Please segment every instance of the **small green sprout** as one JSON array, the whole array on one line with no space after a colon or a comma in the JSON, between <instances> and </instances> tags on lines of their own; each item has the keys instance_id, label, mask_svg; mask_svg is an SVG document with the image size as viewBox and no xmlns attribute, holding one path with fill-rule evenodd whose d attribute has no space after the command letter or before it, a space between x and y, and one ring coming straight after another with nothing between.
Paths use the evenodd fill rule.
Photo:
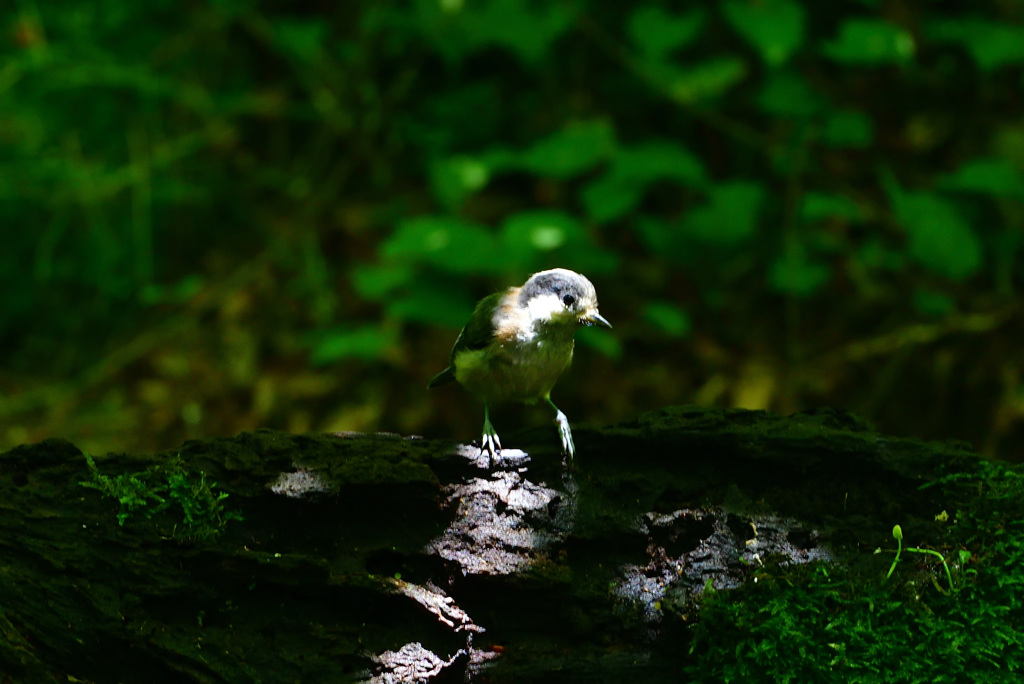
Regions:
<instances>
[{"instance_id":1,"label":"small green sprout","mask_svg":"<svg viewBox=\"0 0 1024 684\"><path fill-rule=\"evenodd\" d=\"M886 575L886 581L890 578L901 558L901 554L904 550L909 553L917 553L931 555L939 559L942 563L949 585L949 592L955 591L950 570L947 562L942 554L935 550L913 547L907 547L905 550L902 546L903 535L901 526L898 524L893 527L892 534L898 545L893 561ZM941 592L946 593L936 582L935 587ZM963 559L963 554L967 552L967 558L969 558L969 552L961 551L960 559ZM883 549L878 549L875 554L880 553Z\"/></svg>"}]
</instances>

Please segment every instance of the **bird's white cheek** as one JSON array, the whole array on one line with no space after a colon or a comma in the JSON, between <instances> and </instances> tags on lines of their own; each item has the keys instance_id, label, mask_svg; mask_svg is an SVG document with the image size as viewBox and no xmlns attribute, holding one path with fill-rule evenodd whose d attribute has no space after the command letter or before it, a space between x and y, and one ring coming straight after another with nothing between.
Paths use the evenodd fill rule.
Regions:
<instances>
[{"instance_id":1,"label":"bird's white cheek","mask_svg":"<svg viewBox=\"0 0 1024 684\"><path fill-rule=\"evenodd\" d=\"M556 294L548 294L535 297L529 301L527 306L530 320L549 320L557 314L564 312L565 308L562 302Z\"/></svg>"}]
</instances>

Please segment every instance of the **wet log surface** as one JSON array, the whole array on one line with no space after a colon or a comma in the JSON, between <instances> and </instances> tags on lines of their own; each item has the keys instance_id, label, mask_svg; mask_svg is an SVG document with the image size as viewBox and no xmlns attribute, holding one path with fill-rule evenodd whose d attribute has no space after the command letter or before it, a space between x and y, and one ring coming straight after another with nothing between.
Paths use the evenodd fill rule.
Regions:
<instances>
[{"instance_id":1,"label":"wet log surface","mask_svg":"<svg viewBox=\"0 0 1024 684\"><path fill-rule=\"evenodd\" d=\"M958 503L942 487L918 488L943 474L973 471L978 459L963 445L884 437L854 417L830 409L781 417L761 412L709 410L685 407L646 414L634 421L601 429L575 428L577 458L571 471L561 461L553 428L508 435L505 449L493 465L467 445L391 435L295 435L265 431L183 445L180 450L154 455L112 454L95 459L103 476L150 472L156 478L171 460L196 483L227 494L213 532L189 525L180 506L139 505L119 526L119 501L80 484L94 478L85 458L72 444L57 440L19 447L0 456L0 682L375 682L671 681L687 651L687 626L699 619L699 596L706 586L727 589L741 585L762 565L864 557L887 540L895 523L924 544L943 535L935 514Z\"/></svg>"}]
</instances>

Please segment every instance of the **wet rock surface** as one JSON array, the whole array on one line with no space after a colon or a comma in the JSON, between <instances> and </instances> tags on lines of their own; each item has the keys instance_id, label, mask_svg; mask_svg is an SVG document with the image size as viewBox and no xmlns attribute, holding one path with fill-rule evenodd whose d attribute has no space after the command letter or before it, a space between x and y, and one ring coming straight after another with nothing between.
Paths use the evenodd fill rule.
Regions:
<instances>
[{"instance_id":1,"label":"wet rock surface","mask_svg":"<svg viewBox=\"0 0 1024 684\"><path fill-rule=\"evenodd\" d=\"M763 565L859 559L886 540L894 522L925 543L943 533L934 515L955 504L940 486L921 490L920 485L950 472L971 471L978 461L964 446L882 437L852 415L826 410L781 417L759 412L682 408L668 409L601 430L575 427L577 455L573 470L564 465L548 428L508 436L506 449L490 464L472 446L391 435L294 435L265 431L188 444L173 452L145 456L118 454L95 459L106 476L143 471L175 457L228 494L223 504L243 518L227 521L221 535L200 542L175 536L180 522L171 511L132 516L118 526L118 501L78 484L91 476L84 457L72 444L54 440L0 454L0 672L11 682L89 681L220 682L669 681L686 652L686 625L699 620L700 596L707 586L725 591L751 581Z\"/></svg>"}]
</instances>

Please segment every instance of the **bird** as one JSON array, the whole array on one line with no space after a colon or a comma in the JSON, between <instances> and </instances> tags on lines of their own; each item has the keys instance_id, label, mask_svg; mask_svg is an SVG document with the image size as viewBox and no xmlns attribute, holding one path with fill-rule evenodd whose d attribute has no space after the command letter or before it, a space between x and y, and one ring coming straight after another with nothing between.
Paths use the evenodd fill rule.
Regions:
<instances>
[{"instance_id":1,"label":"bird","mask_svg":"<svg viewBox=\"0 0 1024 684\"><path fill-rule=\"evenodd\" d=\"M563 452L572 465L575 449L568 420L551 399L550 393L559 378L571 363L574 349L574 334L579 327L597 325L611 329L611 324L599 313L596 289L585 276L565 268L556 268L532 274L522 286L508 288L485 297L476 306L469 320L460 333L452 349L448 366L428 382L428 389L456 382L484 403L484 417L480 453L486 452L491 460L501 449L500 440L490 420L491 404L510 402L533 404L542 401L553 410Z\"/></svg>"}]
</instances>

